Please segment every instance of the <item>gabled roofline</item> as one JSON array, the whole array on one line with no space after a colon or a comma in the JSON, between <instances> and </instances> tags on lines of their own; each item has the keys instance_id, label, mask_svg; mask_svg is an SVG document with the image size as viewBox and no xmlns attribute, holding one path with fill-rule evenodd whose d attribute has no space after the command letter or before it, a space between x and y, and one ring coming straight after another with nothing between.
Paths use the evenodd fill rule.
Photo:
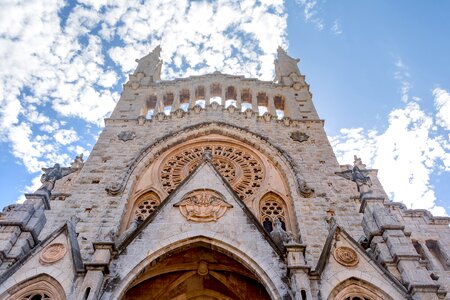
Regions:
<instances>
[{"instance_id":1,"label":"gabled roofline","mask_svg":"<svg viewBox=\"0 0 450 300\"><path fill-rule=\"evenodd\" d=\"M131 242L152 222L159 213L170 201L178 192L183 187L194 177L203 166L207 165L212 168L212 169L215 174L222 182L249 219L253 225L255 225L258 230L278 255L281 260L284 260L283 252L278 248L272 239L243 201L239 198L230 185L225 179L217 170L211 162L203 158L203 161L195 168L193 172L188 175L167 197L142 223L138 225L136 229L125 238L121 244L116 245L117 255L124 251Z\"/></svg>"},{"instance_id":2,"label":"gabled roofline","mask_svg":"<svg viewBox=\"0 0 450 300\"><path fill-rule=\"evenodd\" d=\"M4 282L10 277L24 265L41 250L52 242L56 238L63 233L67 233L68 241L72 259L74 265L74 269L76 274L81 274L85 272L84 265L82 261L80 250L75 229L75 226L71 220L69 220L64 224L54 231L41 241L32 249L18 260L8 269L0 276L0 285Z\"/></svg>"},{"instance_id":3,"label":"gabled roofline","mask_svg":"<svg viewBox=\"0 0 450 300\"><path fill-rule=\"evenodd\" d=\"M374 263L374 267L376 268L385 275L387 279L391 281L399 290L402 293L407 297L409 295L408 291L396 277L394 276L377 261L375 260L373 256L369 255L363 247L348 234L346 230L337 224L333 217L330 221L332 224L321 254L315 269L311 271L312 274L321 276L329 260L333 240L334 240L336 233L343 235L345 239L364 256L370 261Z\"/></svg>"}]
</instances>

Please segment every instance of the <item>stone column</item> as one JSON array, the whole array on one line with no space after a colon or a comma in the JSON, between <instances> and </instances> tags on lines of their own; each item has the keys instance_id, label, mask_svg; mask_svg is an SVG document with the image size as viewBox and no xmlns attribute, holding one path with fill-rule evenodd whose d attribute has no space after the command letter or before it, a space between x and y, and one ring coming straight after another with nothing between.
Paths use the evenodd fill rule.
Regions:
<instances>
[{"instance_id":1,"label":"stone column","mask_svg":"<svg viewBox=\"0 0 450 300\"><path fill-rule=\"evenodd\" d=\"M287 244L285 245L287 253L288 273L291 280L291 288L296 300L303 300L302 292L305 296L306 294L306 299L312 299L311 284L308 275L311 267L306 265L304 255L305 250L306 246L302 244Z\"/></svg>"},{"instance_id":2,"label":"stone column","mask_svg":"<svg viewBox=\"0 0 450 300\"><path fill-rule=\"evenodd\" d=\"M189 109L195 106L196 98L195 91L195 87L190 87L189 90Z\"/></svg>"},{"instance_id":3,"label":"stone column","mask_svg":"<svg viewBox=\"0 0 450 300\"><path fill-rule=\"evenodd\" d=\"M252 100L252 110L257 114L259 114L259 112L257 100L257 92L253 89L251 90Z\"/></svg>"},{"instance_id":4,"label":"stone column","mask_svg":"<svg viewBox=\"0 0 450 300\"><path fill-rule=\"evenodd\" d=\"M114 243L110 242L101 242L93 244L95 251L91 263L84 263L87 271L77 297L78 300L94 300L99 299L100 292L103 282L105 273L108 273L108 268L110 260L114 245Z\"/></svg>"},{"instance_id":5,"label":"stone column","mask_svg":"<svg viewBox=\"0 0 450 300\"><path fill-rule=\"evenodd\" d=\"M242 106L241 89L241 87L236 87L236 105L238 110L240 111Z\"/></svg>"},{"instance_id":6,"label":"stone column","mask_svg":"<svg viewBox=\"0 0 450 300\"><path fill-rule=\"evenodd\" d=\"M211 86L210 84L206 84L205 87L205 106L210 104L210 92Z\"/></svg>"},{"instance_id":7,"label":"stone column","mask_svg":"<svg viewBox=\"0 0 450 300\"><path fill-rule=\"evenodd\" d=\"M267 95L268 99L268 112L272 115L277 117L276 110L274 102L274 95L272 93L268 93Z\"/></svg>"},{"instance_id":8,"label":"stone column","mask_svg":"<svg viewBox=\"0 0 450 300\"><path fill-rule=\"evenodd\" d=\"M178 88L175 92L173 92L174 98L171 109L172 113L173 112L179 109L180 107L180 91Z\"/></svg>"},{"instance_id":9,"label":"stone column","mask_svg":"<svg viewBox=\"0 0 450 300\"><path fill-rule=\"evenodd\" d=\"M164 112L163 92L162 90L158 90L156 94L157 99L156 103L155 110L154 114L156 115L157 113Z\"/></svg>"}]
</instances>

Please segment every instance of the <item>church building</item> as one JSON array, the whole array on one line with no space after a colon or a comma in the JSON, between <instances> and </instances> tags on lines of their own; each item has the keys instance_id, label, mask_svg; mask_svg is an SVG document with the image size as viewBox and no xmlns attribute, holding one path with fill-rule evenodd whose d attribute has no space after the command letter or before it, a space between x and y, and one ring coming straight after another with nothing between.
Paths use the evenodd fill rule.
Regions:
<instances>
[{"instance_id":1,"label":"church building","mask_svg":"<svg viewBox=\"0 0 450 300\"><path fill-rule=\"evenodd\" d=\"M450 299L450 218L433 216L429 211L407 209L403 204L390 201L377 177L377 170L366 167L357 155L349 165L339 165L312 100L312 95L296 60L279 47L275 67L274 81L217 73L167 80L161 78L161 48L157 47L145 57L137 60L137 68L124 85L120 99L86 161L79 155L70 166L56 165L43 169L42 187L26 196L26 202L5 207L0 215L0 299L27 300L161 299L188 300L226 299L249 300L397 300L403 299L426 300Z\"/></svg>"}]
</instances>

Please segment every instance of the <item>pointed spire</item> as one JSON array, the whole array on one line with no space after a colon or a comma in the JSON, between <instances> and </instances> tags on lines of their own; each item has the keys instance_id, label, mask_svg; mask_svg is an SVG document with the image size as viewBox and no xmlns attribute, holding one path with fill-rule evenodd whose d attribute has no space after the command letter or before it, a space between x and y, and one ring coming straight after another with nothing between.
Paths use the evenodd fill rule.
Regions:
<instances>
[{"instance_id":1,"label":"pointed spire","mask_svg":"<svg viewBox=\"0 0 450 300\"><path fill-rule=\"evenodd\" d=\"M161 69L163 61L161 60L160 55L162 48L158 45L154 50L145 56L140 59L135 60L138 64L134 73L135 76L139 73L143 73L147 77L152 77L152 81L157 81L161 80Z\"/></svg>"},{"instance_id":2,"label":"pointed spire","mask_svg":"<svg viewBox=\"0 0 450 300\"><path fill-rule=\"evenodd\" d=\"M304 84L301 74L298 67L299 59L295 59L289 56L284 49L279 46L277 50L277 58L274 62L275 66L275 76L274 81L280 84L287 85L291 86L297 83Z\"/></svg>"}]
</instances>

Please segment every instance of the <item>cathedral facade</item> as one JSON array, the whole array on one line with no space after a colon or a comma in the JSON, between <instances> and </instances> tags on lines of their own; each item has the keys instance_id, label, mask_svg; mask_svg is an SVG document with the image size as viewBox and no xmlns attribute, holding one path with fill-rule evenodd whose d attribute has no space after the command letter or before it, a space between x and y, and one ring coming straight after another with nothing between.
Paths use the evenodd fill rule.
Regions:
<instances>
[{"instance_id":1,"label":"cathedral facade","mask_svg":"<svg viewBox=\"0 0 450 300\"><path fill-rule=\"evenodd\" d=\"M428 211L407 209L403 204L390 201L377 178L377 170L367 168L356 155L352 165L339 166L314 105L308 85L298 69L298 60L291 58L280 47L275 64L275 79L271 82L218 73L172 80L161 80L161 48L136 61L138 66L125 85L117 105L87 160L79 155L70 166L55 165L44 170L41 189L26 195L26 202L5 207L0 217L0 299L81 299L252 299L345 300L450 299L450 218L433 216Z\"/></svg>"}]
</instances>

